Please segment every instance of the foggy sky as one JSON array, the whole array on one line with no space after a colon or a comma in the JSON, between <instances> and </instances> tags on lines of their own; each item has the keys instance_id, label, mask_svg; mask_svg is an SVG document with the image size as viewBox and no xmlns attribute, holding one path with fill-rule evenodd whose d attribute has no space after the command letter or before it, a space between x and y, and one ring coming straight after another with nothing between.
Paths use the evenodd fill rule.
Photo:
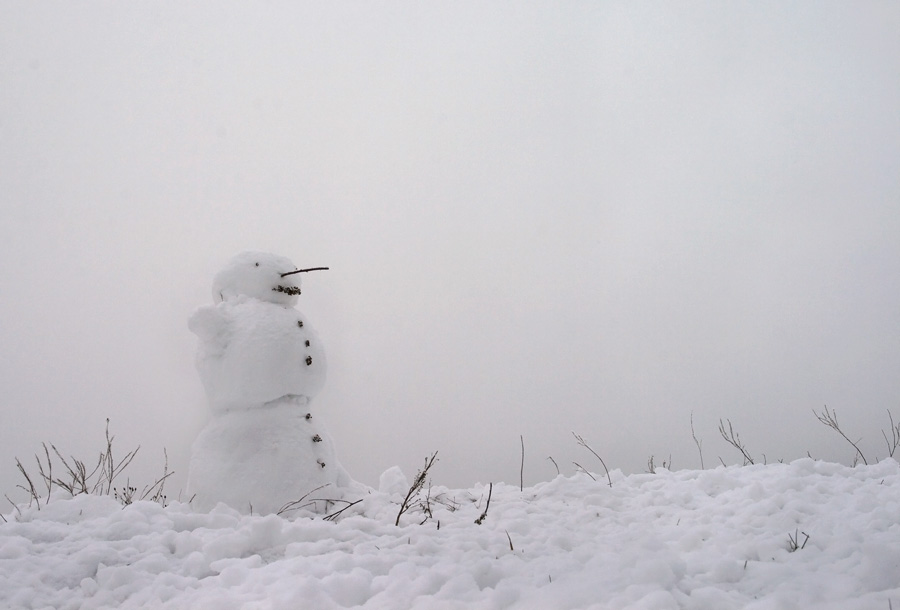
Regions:
<instances>
[{"instance_id":1,"label":"foggy sky","mask_svg":"<svg viewBox=\"0 0 900 610\"><path fill-rule=\"evenodd\" d=\"M870 460L886 457L887 409L900 418L900 12L890 2L636 3L312 3L6 3L0 21L0 343L0 492L13 493L16 455L28 464L46 441L85 460L100 451L107 417L120 452L142 445L131 483L145 484L161 472L164 446L176 475L169 483L170 498L185 484L189 446L208 416L186 320L195 307L210 303L211 276L237 251L257 248L289 257L299 266L330 266L331 271L306 276L300 305L326 346L330 369L324 392L313 402L335 440L338 456L355 478L374 486L383 470L397 464L411 477L435 449L434 483L519 482L520 434L525 442L525 484L546 480L579 464L599 472L601 465L571 437L580 433L612 468L641 473L652 455L679 468L700 468L700 455L691 435L691 416L707 468L741 461L715 430L720 419L730 419L758 461L815 457L852 463L853 449L811 414L827 405Z\"/></svg>"}]
</instances>

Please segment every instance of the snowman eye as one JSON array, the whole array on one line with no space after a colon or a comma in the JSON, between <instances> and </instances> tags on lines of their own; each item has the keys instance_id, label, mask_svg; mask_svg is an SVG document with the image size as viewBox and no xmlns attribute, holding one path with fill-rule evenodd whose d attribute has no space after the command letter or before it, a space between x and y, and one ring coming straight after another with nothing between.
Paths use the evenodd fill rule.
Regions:
<instances>
[{"instance_id":1,"label":"snowman eye","mask_svg":"<svg viewBox=\"0 0 900 610\"><path fill-rule=\"evenodd\" d=\"M256 267L259 267L259 263L257 261L255 264Z\"/></svg>"}]
</instances>

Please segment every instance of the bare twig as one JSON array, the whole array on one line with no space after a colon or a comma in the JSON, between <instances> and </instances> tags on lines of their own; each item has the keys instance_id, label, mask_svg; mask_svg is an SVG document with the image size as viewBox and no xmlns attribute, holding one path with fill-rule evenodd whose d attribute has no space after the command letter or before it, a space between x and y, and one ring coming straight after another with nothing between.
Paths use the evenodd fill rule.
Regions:
<instances>
[{"instance_id":1,"label":"bare twig","mask_svg":"<svg viewBox=\"0 0 900 610\"><path fill-rule=\"evenodd\" d=\"M139 450L140 446L126 454L120 462L116 463L112 451L112 445L114 437L110 436L109 429L109 420L107 417L106 424L106 436L107 446L105 454L101 453L100 460L103 465L103 471L105 475L105 479L106 490L103 492L103 482L102 478L98 483L101 491L107 495L111 492L114 480L130 463L134 458Z\"/></svg>"},{"instance_id":2,"label":"bare twig","mask_svg":"<svg viewBox=\"0 0 900 610\"><path fill-rule=\"evenodd\" d=\"M823 424L833 429L849 443L853 446L859 458L861 458L865 465L869 464L859 448L856 442L852 441L840 428L837 419L836 410L829 411L826 405L822 414L818 413L813 409L813 412L817 419Z\"/></svg>"},{"instance_id":3,"label":"bare twig","mask_svg":"<svg viewBox=\"0 0 900 610\"><path fill-rule=\"evenodd\" d=\"M47 476L44 477L47 488L47 496L48 502L50 497L52 489L52 463L46 443L42 443L48 466ZM43 476L43 471L41 467L41 463L39 457L36 455L40 474Z\"/></svg>"},{"instance_id":4,"label":"bare twig","mask_svg":"<svg viewBox=\"0 0 900 610\"><path fill-rule=\"evenodd\" d=\"M520 492L523 491L524 483L523 472L524 474L524 442L523 435L520 435L521 450L520 473Z\"/></svg>"},{"instance_id":5,"label":"bare twig","mask_svg":"<svg viewBox=\"0 0 900 610\"><path fill-rule=\"evenodd\" d=\"M428 483L428 488L424 499L418 501L418 503L425 516L421 524L424 524L428 519L433 517L432 508L431 509L432 496L431 498L432 486L430 480Z\"/></svg>"},{"instance_id":6,"label":"bare twig","mask_svg":"<svg viewBox=\"0 0 900 610\"><path fill-rule=\"evenodd\" d=\"M315 267L313 268L301 269L289 272L283 273L282 272L281 276L282 277L299 273L322 270L328 270L330 267Z\"/></svg>"},{"instance_id":7,"label":"bare twig","mask_svg":"<svg viewBox=\"0 0 900 610\"><path fill-rule=\"evenodd\" d=\"M140 500L144 500L148 498L152 501L159 503L164 507L166 506L166 497L163 492L166 480L175 473L172 471L168 471L168 459L166 450L164 447L164 471L162 476L151 485L144 488Z\"/></svg>"},{"instance_id":8,"label":"bare twig","mask_svg":"<svg viewBox=\"0 0 900 610\"><path fill-rule=\"evenodd\" d=\"M509 546L511 551L514 551L514 549L510 534L509 534L508 530L504 530L507 536L509 542Z\"/></svg>"},{"instance_id":9,"label":"bare twig","mask_svg":"<svg viewBox=\"0 0 900 610\"><path fill-rule=\"evenodd\" d=\"M802 550L806 545L810 537L810 535L805 532L800 532L796 529L794 535L789 534L789 552L794 552L798 550ZM801 545L799 542L799 534L803 534L805 537L804 541Z\"/></svg>"},{"instance_id":10,"label":"bare twig","mask_svg":"<svg viewBox=\"0 0 900 610\"><path fill-rule=\"evenodd\" d=\"M651 474L656 474L655 460L655 456L652 454L648 460L648 472ZM671 470L672 459L670 454L668 463L664 459L662 463L662 468L669 470Z\"/></svg>"},{"instance_id":11,"label":"bare twig","mask_svg":"<svg viewBox=\"0 0 900 610\"><path fill-rule=\"evenodd\" d=\"M552 456L548 456L548 458L553 464L556 468L558 476L560 474L560 470L557 463L556 462Z\"/></svg>"},{"instance_id":12,"label":"bare twig","mask_svg":"<svg viewBox=\"0 0 900 610\"><path fill-rule=\"evenodd\" d=\"M648 473L652 474L656 474L655 457L654 455L651 455L648 460ZM664 459L662 462L661 467L668 470L671 470L672 460L671 453L667 461Z\"/></svg>"},{"instance_id":13,"label":"bare twig","mask_svg":"<svg viewBox=\"0 0 900 610\"><path fill-rule=\"evenodd\" d=\"M311 490L297 500L289 502L282 506L276 513L276 515L281 515L287 511L296 510L315 503L315 499L309 501L304 503L304 500L317 491L330 485L326 483ZM251 506L251 513L252 511L252 504Z\"/></svg>"},{"instance_id":14,"label":"bare twig","mask_svg":"<svg viewBox=\"0 0 900 610\"><path fill-rule=\"evenodd\" d=\"M744 465L756 463L747 451L740 439L739 436L733 429L732 423L728 419L728 431L726 432L723 421L720 418L719 427L719 431L724 440L740 451L744 459Z\"/></svg>"},{"instance_id":15,"label":"bare twig","mask_svg":"<svg viewBox=\"0 0 900 610\"><path fill-rule=\"evenodd\" d=\"M450 498L444 493L440 493L432 499L435 503L440 504L446 508L451 512L456 512L460 507L460 503L454 498Z\"/></svg>"},{"instance_id":16,"label":"bare twig","mask_svg":"<svg viewBox=\"0 0 900 610\"><path fill-rule=\"evenodd\" d=\"M596 482L596 478L586 469L578 463L573 461L572 463L580 470L586 474Z\"/></svg>"},{"instance_id":17,"label":"bare twig","mask_svg":"<svg viewBox=\"0 0 900 610\"><path fill-rule=\"evenodd\" d=\"M423 469L418 472L404 499L401 504L400 508L395 521L395 526L399 526L400 517L411 508L413 499L423 488L427 479L428 473L434 463L438 452L437 451L429 457L425 459L425 465Z\"/></svg>"},{"instance_id":18,"label":"bare twig","mask_svg":"<svg viewBox=\"0 0 900 610\"><path fill-rule=\"evenodd\" d=\"M21 519L22 514L20 509L17 504L12 501L7 494L3 494L6 499L12 506L15 509Z\"/></svg>"},{"instance_id":19,"label":"bare twig","mask_svg":"<svg viewBox=\"0 0 900 610\"><path fill-rule=\"evenodd\" d=\"M610 474L608 469L602 457L587 444L581 436L572 432L578 444L579 445L587 449L598 458L605 470L608 481L609 486L612 487L612 483Z\"/></svg>"},{"instance_id":20,"label":"bare twig","mask_svg":"<svg viewBox=\"0 0 900 610\"><path fill-rule=\"evenodd\" d=\"M900 424L895 425L892 416L891 411L887 410L889 416L892 435L891 441L889 441L884 431L882 429L882 434L888 447L889 457L893 457L895 452L900 444Z\"/></svg>"},{"instance_id":21,"label":"bare twig","mask_svg":"<svg viewBox=\"0 0 900 610\"><path fill-rule=\"evenodd\" d=\"M29 505L30 507L32 499L35 503L40 511L40 498L35 488L33 481L18 458L16 458L16 464L18 469L25 479L28 487L21 485L16 486L27 492L30 496Z\"/></svg>"},{"instance_id":22,"label":"bare twig","mask_svg":"<svg viewBox=\"0 0 900 610\"><path fill-rule=\"evenodd\" d=\"M475 523L481 525L485 518L486 518L490 503L492 492L492 481L489 485L489 491L484 511L482 513L475 521Z\"/></svg>"},{"instance_id":23,"label":"bare twig","mask_svg":"<svg viewBox=\"0 0 900 610\"><path fill-rule=\"evenodd\" d=\"M697 447L700 456L701 470L705 469L702 451L702 441L698 440L698 439L695 433L693 422L693 414L692 411L690 417L691 431L692 437Z\"/></svg>"},{"instance_id":24,"label":"bare twig","mask_svg":"<svg viewBox=\"0 0 900 610\"><path fill-rule=\"evenodd\" d=\"M334 520L345 511L355 505L363 501L363 498L360 499L353 502L348 502L347 506L339 510L324 517L324 520L328 521L332 521Z\"/></svg>"}]
</instances>

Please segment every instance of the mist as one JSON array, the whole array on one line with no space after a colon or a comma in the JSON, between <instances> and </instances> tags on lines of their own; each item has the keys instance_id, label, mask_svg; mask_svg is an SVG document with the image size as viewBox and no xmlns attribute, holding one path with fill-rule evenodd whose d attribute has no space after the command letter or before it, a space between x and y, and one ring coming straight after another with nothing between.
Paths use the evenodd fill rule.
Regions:
<instances>
[{"instance_id":1,"label":"mist","mask_svg":"<svg viewBox=\"0 0 900 610\"><path fill-rule=\"evenodd\" d=\"M397 464L410 476L436 450L435 482L450 486L519 481L522 440L525 484L546 480L578 467L602 468L571 434L581 435L611 468L641 473L651 455L675 469L741 463L741 456L718 436L719 420L730 421L758 462L813 457L852 464L855 450L812 415L827 405L870 462L888 456L889 409L900 419L900 9L888 3L573 3L557 8L543 3L362 4L222 3L84 4L7 2L0 28L0 346L0 491L14 495L17 456L29 465L44 441L88 461L103 448L106 419L122 453L140 445L131 483L149 483L161 473L165 450L171 470L170 498L185 485L190 444L210 415L193 362L196 340L185 324L194 308L211 302L211 277L233 254L246 249L272 251L303 267L330 266L330 271L308 275L298 307L317 329L329 357L328 381L314 403L331 432L342 464L358 481L377 486L379 473Z\"/></svg>"}]
</instances>

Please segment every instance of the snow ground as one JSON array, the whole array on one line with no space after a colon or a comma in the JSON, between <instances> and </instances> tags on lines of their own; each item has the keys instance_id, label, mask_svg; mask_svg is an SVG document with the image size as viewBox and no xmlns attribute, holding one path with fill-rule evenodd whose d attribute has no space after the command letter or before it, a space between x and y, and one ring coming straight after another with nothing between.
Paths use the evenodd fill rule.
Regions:
<instances>
[{"instance_id":1,"label":"snow ground","mask_svg":"<svg viewBox=\"0 0 900 610\"><path fill-rule=\"evenodd\" d=\"M518 486L494 484L487 516L481 525L474 523L485 507L488 485L465 490L431 488L431 519L417 506L394 524L402 496L375 491L331 521L307 512L290 516L244 516L222 505L205 515L186 505L139 502L123 507L110 497L85 495L8 513L0 524L0 608L72 608L313 609L352 608L491 609L498 608L785 609L900 609L900 467L894 459L855 468L807 459L789 463L624 476L615 470L610 488L604 475L563 477L520 491ZM803 548L789 550L793 536Z\"/></svg>"}]
</instances>

